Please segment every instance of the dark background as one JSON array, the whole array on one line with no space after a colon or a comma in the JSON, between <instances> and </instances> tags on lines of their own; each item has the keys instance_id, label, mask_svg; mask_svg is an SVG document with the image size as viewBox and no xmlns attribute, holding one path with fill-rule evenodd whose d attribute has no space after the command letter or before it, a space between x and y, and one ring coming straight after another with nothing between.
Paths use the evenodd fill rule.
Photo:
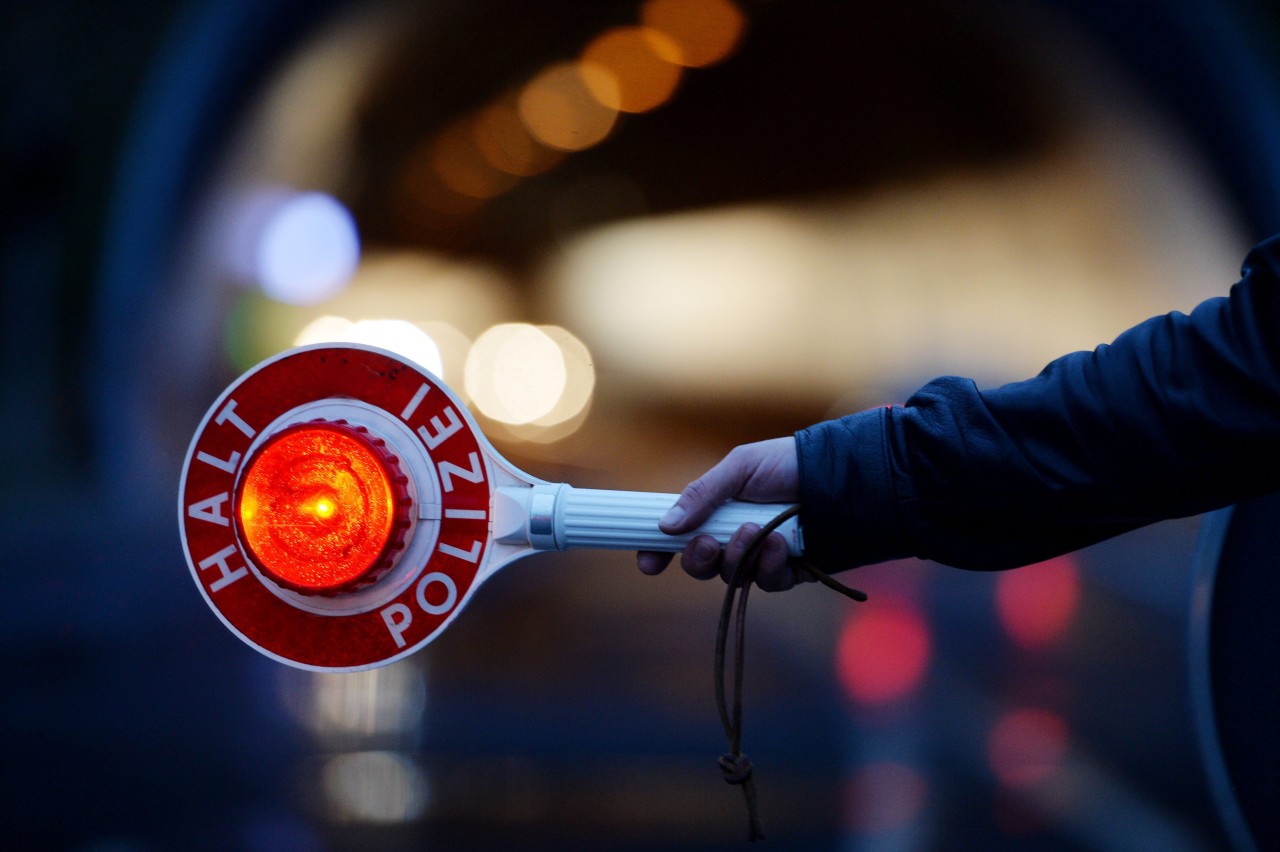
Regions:
<instances>
[{"instance_id":1,"label":"dark background","mask_svg":"<svg viewBox=\"0 0 1280 852\"><path fill-rule=\"evenodd\" d=\"M153 344L159 324L180 335L226 318L188 315L172 271L200 191L242 111L292 47L345 7L345 3L87 2L6 3L0 14L0 276L0 577L0 847L79 850L413 848L716 848L736 845L746 830L738 794L716 780L721 738L711 698L710 651L719 591L673 573L641 580L623 556L536 556L485 588L447 636L382 680L363 680L375 718L380 695L399 696L412 724L323 725L316 714L343 687L255 655L219 624L191 585L174 524L173 497L186 440L236 366L216 349L200 350L200 371L177 370ZM1057 128L1053 109L1038 109L1036 78L1009 72L1002 46L985 35L994 14L1048 13L1118 65L1206 163L1247 244L1280 229L1280 9L1268 2L1046 2L973 9L961 3L748 3L750 43L657 119L504 198L478 226L403 228L390 213L388 183L410 140L610 23L634 19L635 3L426 3L420 39L382 65L385 76L359 118L360 179L340 188L370 244L411 244L526 271L557 236L531 210L602 162L644 185L649 215L816 194L835 184L852 194L890 191L956 167L1005 162L1047 145ZM1216 795L1193 708L1197 571L1212 563L1221 522L1163 524L1072 557L1083 583L1079 616L1060 646L1023 653L1001 633L991 596L994 581L915 563L870 568L858 579L885 611L901 600L926 620L932 640L928 677L900 702L868 707L840 689L835 641L856 616L815 588L757 601L748 671L747 744L759 768L766 827L780 848L1228 848L1233 819ZM1067 773L1056 788L1009 784L992 764L989 728L1004 707L1049 708L1068 731ZM717 429L716 446L777 433L824 416L824 406L802 401L760 406ZM393 755L344 776L358 786L418 797L401 817L375 817L344 804L332 781L345 754ZM576 457L512 446L508 453L543 473L607 486L610 472ZM821 87L767 70L820 66ZM628 213L585 206L576 212L583 227ZM713 402L663 436L688 439ZM693 404L677 396L652 400L649 411L668 412ZM859 118L870 114L884 132L860 133ZM801 138L786 131L799 124L825 128ZM690 473L677 468L663 488L676 489ZM745 79L758 102L737 101Z\"/></svg>"}]
</instances>

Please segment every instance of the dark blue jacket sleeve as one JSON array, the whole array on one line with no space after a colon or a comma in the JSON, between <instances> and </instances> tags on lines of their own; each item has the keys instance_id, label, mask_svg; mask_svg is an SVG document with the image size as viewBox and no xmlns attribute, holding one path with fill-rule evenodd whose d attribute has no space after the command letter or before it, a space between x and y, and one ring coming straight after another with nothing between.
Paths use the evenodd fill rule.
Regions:
<instances>
[{"instance_id":1,"label":"dark blue jacket sleeve","mask_svg":"<svg viewBox=\"0 0 1280 852\"><path fill-rule=\"evenodd\" d=\"M913 555L964 568L1001 569L1036 562L1162 519L1192 515L1280 489L1280 236L1257 246L1246 259L1241 280L1227 296L1205 301L1189 315L1174 313L1148 320L1094 351L1073 353L1050 363L1036 378L985 391L966 378L944 377L927 384L902 405L876 409L816 425L797 434L802 512L807 557L832 570Z\"/></svg>"}]
</instances>

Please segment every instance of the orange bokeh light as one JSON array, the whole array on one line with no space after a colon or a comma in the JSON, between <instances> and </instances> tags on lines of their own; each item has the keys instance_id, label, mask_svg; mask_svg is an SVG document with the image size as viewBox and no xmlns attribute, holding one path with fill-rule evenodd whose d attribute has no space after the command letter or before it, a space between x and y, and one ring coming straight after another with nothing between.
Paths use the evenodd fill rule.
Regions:
<instances>
[{"instance_id":1,"label":"orange bokeh light","mask_svg":"<svg viewBox=\"0 0 1280 852\"><path fill-rule=\"evenodd\" d=\"M483 109L477 116L473 131L476 148L491 166L509 174L521 177L529 177L542 173L557 164L563 157L563 151L547 147L534 138L521 120L516 100L512 97L497 101Z\"/></svg>"},{"instance_id":2,"label":"orange bokeh light","mask_svg":"<svg viewBox=\"0 0 1280 852\"><path fill-rule=\"evenodd\" d=\"M678 63L680 52L675 43L663 33L655 29L634 26L614 28L603 33L588 45L582 55L582 64L604 69L608 74L596 73L586 78L591 94L604 106L625 113L642 113L656 108L671 97L682 75L682 70Z\"/></svg>"},{"instance_id":3,"label":"orange bokeh light","mask_svg":"<svg viewBox=\"0 0 1280 852\"><path fill-rule=\"evenodd\" d=\"M517 178L511 173L497 169L487 159L477 145L470 122L459 122L450 126L436 139L432 152L432 164L442 183L459 194L478 199L489 199L506 191L516 184Z\"/></svg>"},{"instance_id":4,"label":"orange bokeh light","mask_svg":"<svg viewBox=\"0 0 1280 852\"><path fill-rule=\"evenodd\" d=\"M674 42L679 52L678 63L690 67L704 67L720 61L730 55L742 36L745 26L744 14L729 0L648 0L641 9L641 19L645 26L661 32Z\"/></svg>"},{"instance_id":5,"label":"orange bokeh light","mask_svg":"<svg viewBox=\"0 0 1280 852\"><path fill-rule=\"evenodd\" d=\"M923 681L931 656L931 637L929 628L922 614L914 607L904 604L880 601L872 609L854 611L846 621L839 636L836 652L837 674L848 695L857 703L873 705L885 704L905 697L917 690Z\"/></svg>"},{"instance_id":6,"label":"orange bokeh light","mask_svg":"<svg viewBox=\"0 0 1280 852\"><path fill-rule=\"evenodd\" d=\"M394 476L378 450L358 433L341 425L325 423L291 427L272 437L250 459L237 489L235 514L239 531L256 566L284 587L311 594L339 591L366 577L392 546L396 520L396 490Z\"/></svg>"},{"instance_id":7,"label":"orange bokeh light","mask_svg":"<svg viewBox=\"0 0 1280 852\"><path fill-rule=\"evenodd\" d=\"M1045 562L1000 574L996 579L995 600L999 621L1017 645L1027 649L1043 647L1057 641L1070 625L1078 609L1080 590L1079 572L1074 557L1066 555Z\"/></svg>"},{"instance_id":8,"label":"orange bokeh light","mask_svg":"<svg viewBox=\"0 0 1280 852\"><path fill-rule=\"evenodd\" d=\"M471 215L482 206L483 200L477 197L460 193L444 183L437 170L436 161L436 144L434 139L428 139L416 146L407 158L401 170L400 190L401 194L398 200L403 210L416 216L422 213L443 214L457 217Z\"/></svg>"},{"instance_id":9,"label":"orange bokeh light","mask_svg":"<svg viewBox=\"0 0 1280 852\"><path fill-rule=\"evenodd\" d=\"M616 82L608 71L591 63L561 63L547 68L527 83L518 95L518 113L529 133L544 145L564 151L580 151L595 145L608 136L617 119L617 110L604 105L592 92L616 88Z\"/></svg>"}]
</instances>

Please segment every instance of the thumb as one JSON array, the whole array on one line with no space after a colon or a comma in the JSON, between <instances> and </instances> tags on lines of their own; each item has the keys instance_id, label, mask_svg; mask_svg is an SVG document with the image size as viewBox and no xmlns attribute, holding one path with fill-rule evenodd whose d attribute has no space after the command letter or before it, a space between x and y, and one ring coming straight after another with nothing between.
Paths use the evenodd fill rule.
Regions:
<instances>
[{"instance_id":1,"label":"thumb","mask_svg":"<svg viewBox=\"0 0 1280 852\"><path fill-rule=\"evenodd\" d=\"M735 451L728 455L700 477L686 486L675 503L659 520L659 528L667 534L680 534L693 530L706 521L718 506L738 495L751 476L754 469L744 455Z\"/></svg>"}]
</instances>

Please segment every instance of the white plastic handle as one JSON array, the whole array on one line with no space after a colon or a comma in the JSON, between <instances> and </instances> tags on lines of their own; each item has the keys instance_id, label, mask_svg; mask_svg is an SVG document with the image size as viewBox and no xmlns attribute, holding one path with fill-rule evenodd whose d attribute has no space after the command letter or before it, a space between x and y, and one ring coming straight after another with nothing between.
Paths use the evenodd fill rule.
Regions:
<instances>
[{"instance_id":1,"label":"white plastic handle","mask_svg":"<svg viewBox=\"0 0 1280 852\"><path fill-rule=\"evenodd\" d=\"M525 544L539 550L561 550L583 548L679 552L697 535L710 535L724 546L743 524L750 522L763 526L788 508L788 504L765 504L731 501L718 508L706 523L690 533L674 536L659 531L658 521L676 501L678 494L582 489L563 484L540 483L531 487L499 487L495 516L495 538L502 543ZM785 538L791 556L803 554L803 536L797 518L792 517L776 530Z\"/></svg>"}]
</instances>

